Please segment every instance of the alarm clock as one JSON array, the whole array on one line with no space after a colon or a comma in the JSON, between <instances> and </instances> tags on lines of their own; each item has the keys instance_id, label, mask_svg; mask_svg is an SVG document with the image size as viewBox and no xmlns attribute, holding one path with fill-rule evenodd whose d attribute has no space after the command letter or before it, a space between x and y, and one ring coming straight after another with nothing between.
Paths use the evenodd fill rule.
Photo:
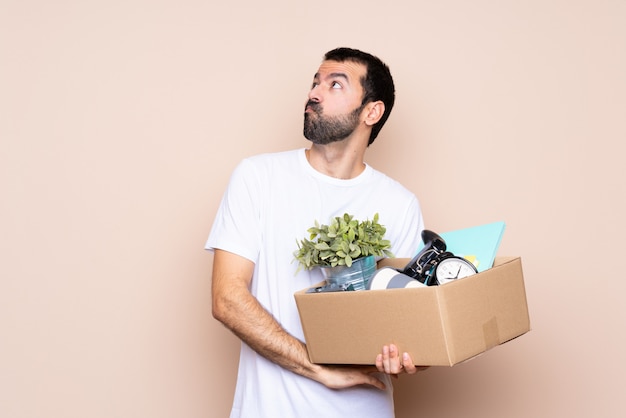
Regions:
<instances>
[{"instance_id":1,"label":"alarm clock","mask_svg":"<svg viewBox=\"0 0 626 418\"><path fill-rule=\"evenodd\" d=\"M477 273L477 269L471 262L464 258L447 251L445 241L439 235L432 231L428 230L422 230L422 237L424 246L412 260L400 272L415 279L428 286L441 285L454 280L470 276Z\"/></svg>"},{"instance_id":2,"label":"alarm clock","mask_svg":"<svg viewBox=\"0 0 626 418\"><path fill-rule=\"evenodd\" d=\"M440 259L435 267L434 278L437 283L441 285L454 280L470 276L477 273L476 266L464 258L452 255Z\"/></svg>"}]
</instances>

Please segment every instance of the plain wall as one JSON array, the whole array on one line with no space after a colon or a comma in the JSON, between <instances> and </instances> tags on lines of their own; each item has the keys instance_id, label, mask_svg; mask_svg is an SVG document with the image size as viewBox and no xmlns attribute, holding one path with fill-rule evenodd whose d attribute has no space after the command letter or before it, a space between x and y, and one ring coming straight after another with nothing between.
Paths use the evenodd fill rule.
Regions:
<instances>
[{"instance_id":1,"label":"plain wall","mask_svg":"<svg viewBox=\"0 0 626 418\"><path fill-rule=\"evenodd\" d=\"M402 376L396 383L397 417L624 417L625 334L626 322L624 250L626 103L626 3L622 0L489 0L296 2L289 0L227 2L146 0L82 1L0 0L0 416L8 418L225 417L230 409L237 364L238 340L211 318L210 285L211 256L202 249L231 170L246 155L306 146L301 134L304 99L323 53L337 46L352 46L377 54L390 64L397 85L397 104L386 127L368 151L368 162L405 184L420 197L428 229L444 231L501 220L508 224L499 254L522 256L533 331L466 363L450 368L432 368L416 376Z\"/></svg>"}]
</instances>

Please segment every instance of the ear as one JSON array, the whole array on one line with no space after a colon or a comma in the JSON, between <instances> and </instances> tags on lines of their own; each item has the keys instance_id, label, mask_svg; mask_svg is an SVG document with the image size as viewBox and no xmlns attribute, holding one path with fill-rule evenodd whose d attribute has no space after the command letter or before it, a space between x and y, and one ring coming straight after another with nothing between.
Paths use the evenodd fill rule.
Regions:
<instances>
[{"instance_id":1,"label":"ear","mask_svg":"<svg viewBox=\"0 0 626 418\"><path fill-rule=\"evenodd\" d=\"M364 122L369 126L373 126L375 124L380 120L384 113L385 107L384 103L381 101L377 101L375 102L371 102L366 105L365 109L365 118Z\"/></svg>"}]
</instances>

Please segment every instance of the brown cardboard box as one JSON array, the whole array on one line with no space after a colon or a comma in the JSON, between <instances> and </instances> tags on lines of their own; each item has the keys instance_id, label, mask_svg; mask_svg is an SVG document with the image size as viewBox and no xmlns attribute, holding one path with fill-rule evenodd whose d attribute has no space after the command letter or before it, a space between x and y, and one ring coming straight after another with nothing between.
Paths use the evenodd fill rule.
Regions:
<instances>
[{"instance_id":1,"label":"brown cardboard box","mask_svg":"<svg viewBox=\"0 0 626 418\"><path fill-rule=\"evenodd\" d=\"M496 258L494 267L481 273L440 286L433 287L324 293L306 293L307 288L295 294L311 362L323 364L374 364L375 358L385 344L395 343L401 351L407 351L415 364L427 366L445 365L450 366L466 360L523 334L530 330L530 325L520 257ZM409 259L385 259L378 266L405 267Z\"/></svg>"}]
</instances>

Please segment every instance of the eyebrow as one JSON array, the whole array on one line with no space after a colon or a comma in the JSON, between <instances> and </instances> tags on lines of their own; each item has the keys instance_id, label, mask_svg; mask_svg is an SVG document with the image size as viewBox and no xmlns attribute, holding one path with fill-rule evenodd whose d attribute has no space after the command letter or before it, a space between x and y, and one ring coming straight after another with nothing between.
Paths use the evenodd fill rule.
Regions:
<instances>
[{"instance_id":1,"label":"eyebrow","mask_svg":"<svg viewBox=\"0 0 626 418\"><path fill-rule=\"evenodd\" d=\"M349 79L346 73L336 72L332 73L331 73L325 78L341 78L345 80L347 82L349 82ZM320 74L318 73L316 73L314 77L314 79L318 79L320 78Z\"/></svg>"},{"instance_id":2,"label":"eyebrow","mask_svg":"<svg viewBox=\"0 0 626 418\"><path fill-rule=\"evenodd\" d=\"M328 78L342 78L348 81L348 77L347 74L343 73L340 73L337 72L329 74Z\"/></svg>"}]
</instances>

